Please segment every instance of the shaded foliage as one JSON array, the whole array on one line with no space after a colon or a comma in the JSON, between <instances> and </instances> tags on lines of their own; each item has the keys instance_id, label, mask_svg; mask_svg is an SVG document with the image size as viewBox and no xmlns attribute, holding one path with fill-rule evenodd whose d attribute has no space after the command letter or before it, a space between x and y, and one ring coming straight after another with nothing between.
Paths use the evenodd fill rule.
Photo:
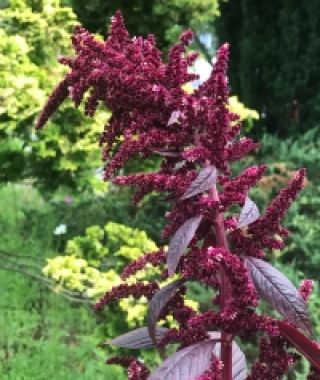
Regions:
<instances>
[{"instance_id":1,"label":"shaded foliage","mask_svg":"<svg viewBox=\"0 0 320 380\"><path fill-rule=\"evenodd\" d=\"M318 68L320 63L320 53L319 32L320 28L319 5L318 0L313 0L306 2L292 0L286 1L277 0L265 2L250 0L230 0L221 3L221 12L223 16L217 20L217 30L220 41L229 41L232 47L231 54L230 77L232 89L248 106L252 107L265 117L263 123L269 132L276 132L289 136L294 132L305 131L319 125L320 115L319 99L320 89L320 77Z\"/></svg>"},{"instance_id":2,"label":"shaded foliage","mask_svg":"<svg viewBox=\"0 0 320 380\"><path fill-rule=\"evenodd\" d=\"M190 26L200 32L205 31L209 24L218 14L218 0L204 0L195 1L185 0L170 0L166 1L144 0L135 0L129 2L125 0L108 1L100 0L69 0L81 23L88 29L93 32L98 32L104 35L111 16L120 8L128 24L128 29L132 35L145 35L152 33L156 36L159 46L163 50L167 50L169 46L176 38L181 31Z\"/></svg>"}]
</instances>

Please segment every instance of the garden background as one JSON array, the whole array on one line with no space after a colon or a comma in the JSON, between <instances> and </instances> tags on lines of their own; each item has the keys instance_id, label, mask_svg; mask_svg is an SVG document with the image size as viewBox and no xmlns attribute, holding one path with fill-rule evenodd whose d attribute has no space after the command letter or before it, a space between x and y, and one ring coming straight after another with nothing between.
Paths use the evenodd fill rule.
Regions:
<instances>
[{"instance_id":1,"label":"garden background","mask_svg":"<svg viewBox=\"0 0 320 380\"><path fill-rule=\"evenodd\" d=\"M131 260L163 243L159 237L167 204L156 195L150 195L137 209L130 204L130 192L101 181L100 153L97 142L99 135L111 114L100 109L93 122L67 102L57 113L42 132L35 132L34 122L49 93L66 71L57 61L58 56L70 53L70 36L75 25L80 22L100 38L106 35L109 20L116 9L121 9L132 36L154 32L164 56L181 31L189 27L195 31L195 41L191 48L202 52L195 68L203 78L208 74L215 49L221 42L231 42L230 82L231 92L230 106L243 118L246 132L262 142L262 147L247 160L267 163L271 166L252 196L261 208L289 180L294 170L303 165L309 171L307 184L298 201L291 209L286 222L292 232L284 252L273 251L271 256L297 286L302 277L318 279L320 260L320 154L320 14L318 1L275 0L264 2L249 0L216 1L212 0L135 0L130 2L123 0L0 0L0 283L1 287L0 314L0 373L3 380L43 380L48 378L60 380L125 379L121 369L104 365L105 358L116 350L100 346L106 340L141 324L145 321L146 302L127 299L98 316L92 312L92 305L97 298L120 281L119 270ZM201 309L210 302L210 294L194 286L189 289L190 304ZM320 339L320 315L319 288L317 283L310 303L316 334ZM136 171L155 169L160 162L153 158L142 166L139 161L130 162ZM147 362L155 363L158 359L152 352L139 352ZM300 365L298 379L305 379L305 364ZM249 356L253 349L249 346L245 349ZM185 91L193 91L191 83Z\"/></svg>"}]
</instances>

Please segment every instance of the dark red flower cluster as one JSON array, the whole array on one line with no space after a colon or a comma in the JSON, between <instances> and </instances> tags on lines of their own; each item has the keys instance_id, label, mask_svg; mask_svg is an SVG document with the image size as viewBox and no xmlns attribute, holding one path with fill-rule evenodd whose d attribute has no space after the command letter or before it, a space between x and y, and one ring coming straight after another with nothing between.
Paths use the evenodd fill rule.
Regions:
<instances>
[{"instance_id":1,"label":"dark red flower cluster","mask_svg":"<svg viewBox=\"0 0 320 380\"><path fill-rule=\"evenodd\" d=\"M197 78L188 71L198 54L185 52L192 38L192 31L183 32L178 43L171 48L166 64L162 59L153 37L130 37L123 23L122 15L118 11L112 20L110 35L105 41L98 41L82 27L77 27L72 42L76 54L74 58L62 58L61 62L69 66L70 71L53 92L38 120L37 128L41 128L59 105L68 95L78 107L84 97L86 114L93 116L100 102L113 113L101 137L105 167L105 178L121 186L130 186L136 189L135 202L151 192L164 193L173 206L166 215L167 223L162 232L163 237L171 238L168 251L164 249L146 254L125 268L121 276L124 281L148 264L155 266L167 263L168 270L163 271L161 280L176 272L184 284L191 280L215 289L216 293L211 309L205 312L196 312L185 304L185 288L174 282L160 289L160 282L122 284L108 292L96 305L96 311L100 311L110 302L125 297L147 297L150 303L149 326L150 339L164 349L168 343L180 343L180 350L197 344L204 352L212 331L220 331L221 354L217 356L210 352L209 363L197 380L232 380L232 345L236 336L246 340L258 333L264 334L260 347L260 354L246 380L281 379L298 357L287 349L293 346L308 358L314 367L312 377L320 368L318 347L298 330L310 331L306 303L312 291L311 281L305 281L298 290L278 271L262 259L268 249L282 249L288 232L281 224L286 212L303 187L306 173L304 169L299 170L291 181L267 207L262 216L249 196L250 190L261 178L266 170L265 166L251 166L237 176L232 175L231 164L259 147L251 139L240 136L241 125L237 124L238 116L230 112L228 107L229 95L227 72L229 52L228 43L218 50L210 78L191 93L185 93L183 85ZM160 169L154 173L128 173L117 175L130 159L136 156L144 159L156 155L163 157ZM133 358L125 359L116 358L108 361L127 367L129 379L146 380L149 370ZM155 323L169 315L177 321L178 327L167 331L158 343L154 337ZM255 311L260 297L270 303L286 320L283 325L276 319ZM166 372L171 365L179 366L179 360L169 360L165 364ZM247 367L243 364L238 373L245 373ZM308 350L304 349L301 341L307 342ZM238 206L239 216L233 213Z\"/></svg>"},{"instance_id":2,"label":"dark red flower cluster","mask_svg":"<svg viewBox=\"0 0 320 380\"><path fill-rule=\"evenodd\" d=\"M107 364L116 364L128 369L127 370L128 376L128 380L146 380L150 372L146 366L138 360L136 358L130 357L125 358L121 357L114 357L107 360Z\"/></svg>"},{"instance_id":3,"label":"dark red flower cluster","mask_svg":"<svg viewBox=\"0 0 320 380\"><path fill-rule=\"evenodd\" d=\"M249 375L246 380L264 380L269 378L274 380L281 379L289 369L293 366L297 359L299 359L299 355L293 353L289 353L286 351L285 342L282 338L278 337L273 337L268 341L263 338L260 342L260 350L259 359L253 366L250 377Z\"/></svg>"},{"instance_id":4,"label":"dark red flower cluster","mask_svg":"<svg viewBox=\"0 0 320 380\"><path fill-rule=\"evenodd\" d=\"M244 237L243 231L237 230L231 234L231 239L233 246L233 250L238 254L243 254L255 256L261 256L261 251L264 249L284 249L284 240L288 235L288 230L284 228L280 224L293 201L294 201L303 187L305 179L305 169L301 169L296 174L286 188L282 189L279 193L266 208L264 215L260 217L257 221L248 226L248 230Z\"/></svg>"},{"instance_id":5,"label":"dark red flower cluster","mask_svg":"<svg viewBox=\"0 0 320 380\"><path fill-rule=\"evenodd\" d=\"M136 284L129 285L125 284L121 284L113 288L108 292L96 303L95 308L96 311L100 311L104 309L106 305L115 300L117 300L131 296L137 299L143 297L150 299L158 288L157 283L149 283L147 284L140 283Z\"/></svg>"},{"instance_id":6,"label":"dark red flower cluster","mask_svg":"<svg viewBox=\"0 0 320 380\"><path fill-rule=\"evenodd\" d=\"M140 270L144 269L148 264L153 266L155 267L165 263L165 253L163 249L158 250L160 251L151 252L144 255L140 257L136 260L128 264L123 270L121 276L122 279L125 280Z\"/></svg>"},{"instance_id":7,"label":"dark red flower cluster","mask_svg":"<svg viewBox=\"0 0 320 380\"><path fill-rule=\"evenodd\" d=\"M220 360L219 361L215 355L213 355L211 361L211 365L210 369L203 374L195 380L223 380L222 375L223 364Z\"/></svg>"}]
</instances>

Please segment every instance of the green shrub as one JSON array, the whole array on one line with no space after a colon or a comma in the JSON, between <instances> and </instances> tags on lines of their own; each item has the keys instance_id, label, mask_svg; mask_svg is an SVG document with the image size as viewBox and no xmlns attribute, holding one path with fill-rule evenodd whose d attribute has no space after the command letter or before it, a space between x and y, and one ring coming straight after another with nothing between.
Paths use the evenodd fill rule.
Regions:
<instances>
[{"instance_id":1,"label":"green shrub","mask_svg":"<svg viewBox=\"0 0 320 380\"><path fill-rule=\"evenodd\" d=\"M79 110L74 110L67 103L50 123L49 128L38 135L33 129L34 121L57 78L62 77L64 71L56 61L57 55L67 53L71 32L76 22L76 18L71 8L62 6L58 0L44 0L35 2L26 0L12 0L0 8L0 87L1 91L0 102L0 182L30 179L42 190L51 192L61 186L66 186L75 190L93 189L97 182L93 172L100 166L100 156L96 141L109 116L108 112L100 112L94 124L88 122Z\"/></svg>"}]
</instances>

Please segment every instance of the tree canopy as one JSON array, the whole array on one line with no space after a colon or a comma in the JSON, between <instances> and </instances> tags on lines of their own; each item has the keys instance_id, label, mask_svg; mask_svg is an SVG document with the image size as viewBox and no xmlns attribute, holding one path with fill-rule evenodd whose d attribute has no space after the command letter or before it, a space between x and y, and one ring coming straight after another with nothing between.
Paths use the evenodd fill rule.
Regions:
<instances>
[{"instance_id":1,"label":"tree canopy","mask_svg":"<svg viewBox=\"0 0 320 380\"><path fill-rule=\"evenodd\" d=\"M247 105L257 110L264 119L264 123L269 131L287 135L297 132L305 131L318 125L320 117L320 44L319 33L320 27L319 4L317 0L302 2L291 0L284 1L280 0L268 1L242 0L244 1L231 0L221 3L221 12L223 16L217 20L217 30L220 41L227 41L231 43L230 76L232 91L240 96L241 100Z\"/></svg>"},{"instance_id":2,"label":"tree canopy","mask_svg":"<svg viewBox=\"0 0 320 380\"><path fill-rule=\"evenodd\" d=\"M54 85L56 79L62 76L65 70L57 61L58 55L69 53L70 35L76 22L76 17L71 8L61 6L59 0L28 1L24 0L13 0L8 4L4 4L0 11L1 26L0 33L0 86L1 90L0 109L0 182L16 180L32 179L38 187L52 191L61 186L76 188L84 188L94 181L93 170L100 166L100 155L96 142L103 125L109 116L106 112L100 114L94 123L88 121L79 110L74 110L67 103L50 122L49 128L40 134L36 133L33 127L34 122L47 95Z\"/></svg>"},{"instance_id":3,"label":"tree canopy","mask_svg":"<svg viewBox=\"0 0 320 380\"><path fill-rule=\"evenodd\" d=\"M69 0L81 23L88 29L93 32L98 32L104 35L110 18L118 8L120 9L126 22L129 32L133 35L141 35L145 36L150 33L155 34L159 47L163 50L167 50L171 44L184 29L191 27L199 32L205 31L218 14L218 0L200 0L196 1L192 0L136 0L132 1L122 0L107 1L101 0Z\"/></svg>"}]
</instances>

